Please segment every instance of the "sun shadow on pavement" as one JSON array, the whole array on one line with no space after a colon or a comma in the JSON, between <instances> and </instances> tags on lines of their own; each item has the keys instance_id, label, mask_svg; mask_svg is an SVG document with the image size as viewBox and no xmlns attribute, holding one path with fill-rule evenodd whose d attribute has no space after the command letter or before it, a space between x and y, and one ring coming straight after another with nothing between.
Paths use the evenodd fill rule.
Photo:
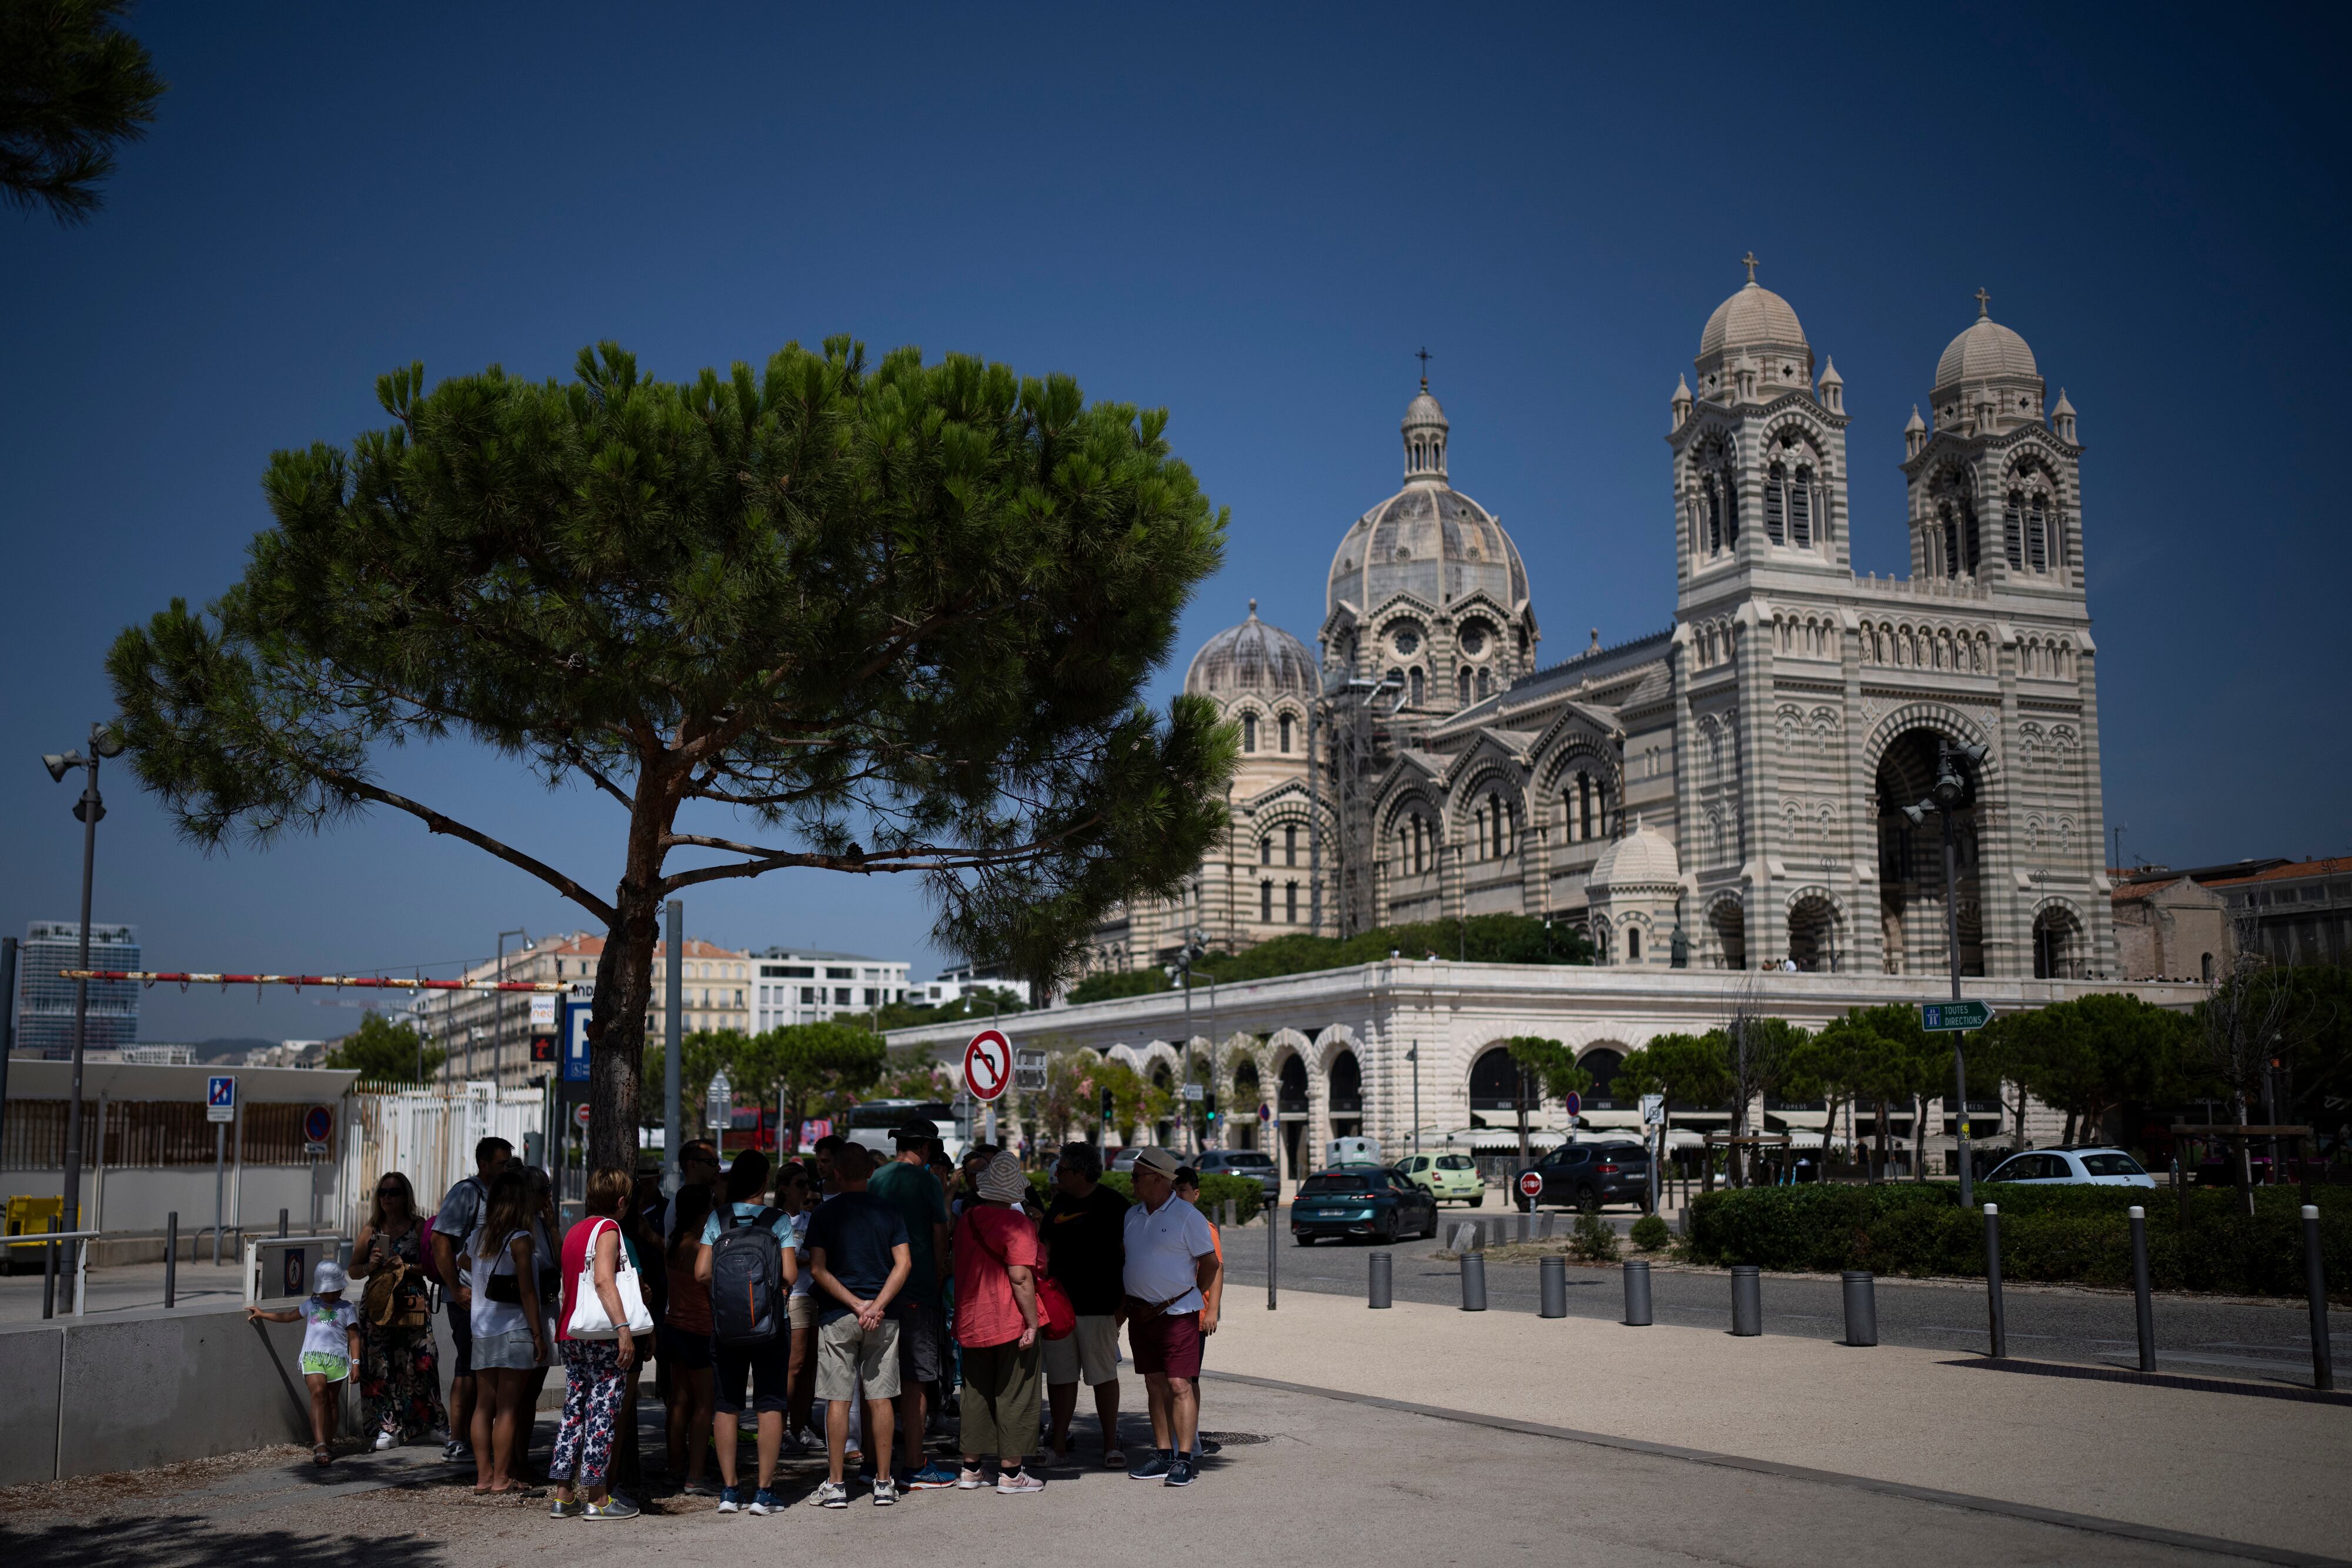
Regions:
<instances>
[{"instance_id":1,"label":"sun shadow on pavement","mask_svg":"<svg viewBox=\"0 0 2352 1568\"><path fill-rule=\"evenodd\" d=\"M254 1563L299 1563L306 1568L436 1568L449 1561L445 1547L413 1536L353 1538L323 1518L317 1530L220 1531L197 1515L166 1516L140 1520L110 1520L100 1530L82 1522L63 1521L36 1528L0 1525L0 1562L41 1563L47 1568L97 1568L133 1562L142 1568L250 1568Z\"/></svg>"}]
</instances>

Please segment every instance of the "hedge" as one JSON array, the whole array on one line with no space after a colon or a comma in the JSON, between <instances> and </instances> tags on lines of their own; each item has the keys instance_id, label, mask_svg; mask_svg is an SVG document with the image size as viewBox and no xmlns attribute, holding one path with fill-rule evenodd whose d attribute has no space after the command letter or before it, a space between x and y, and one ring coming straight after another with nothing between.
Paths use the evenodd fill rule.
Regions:
<instances>
[{"instance_id":1,"label":"hedge","mask_svg":"<svg viewBox=\"0 0 2352 1568\"><path fill-rule=\"evenodd\" d=\"M1263 1206L1263 1190L1258 1181L1252 1177L1211 1174L1202 1177L1200 1207L1213 1219L1221 1219L1223 1202L1230 1197L1237 1202L1237 1223L1247 1224L1256 1217ZM1101 1176L1101 1183L1134 1202L1131 1176L1128 1173L1108 1172ZM1029 1179L1042 1204L1050 1205L1057 1190L1044 1172L1030 1172Z\"/></svg>"},{"instance_id":2,"label":"hedge","mask_svg":"<svg viewBox=\"0 0 2352 1568\"><path fill-rule=\"evenodd\" d=\"M2132 1281L2127 1207L2137 1202L2146 1207L2151 1280L2155 1288L2300 1298L2305 1291L2298 1188L2280 1186L2255 1188L2255 1216L2247 1218L2234 1188L2190 1189L2184 1228L2174 1192L2125 1187L1979 1184L1979 1198L2000 1205L2004 1279L2128 1288ZM1720 1190L1696 1197L1689 1211L1687 1255L1696 1262L1822 1272L1860 1268L1892 1276L1982 1276L1984 1270L1982 1212L1961 1209L1955 1185L1894 1182L1877 1185L1811 1185ZM2352 1188L2317 1188L2327 1290L2335 1297L2352 1295Z\"/></svg>"}]
</instances>

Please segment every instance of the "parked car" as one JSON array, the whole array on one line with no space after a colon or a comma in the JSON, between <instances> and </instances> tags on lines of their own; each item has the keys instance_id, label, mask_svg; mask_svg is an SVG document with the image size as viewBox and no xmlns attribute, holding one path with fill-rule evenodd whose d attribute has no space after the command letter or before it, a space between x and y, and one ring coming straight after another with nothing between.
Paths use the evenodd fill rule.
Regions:
<instances>
[{"instance_id":1,"label":"parked car","mask_svg":"<svg viewBox=\"0 0 2352 1568\"><path fill-rule=\"evenodd\" d=\"M1131 1174L1137 1158L1145 1145L1124 1145L1114 1152L1106 1168L1111 1172Z\"/></svg>"},{"instance_id":2,"label":"parked car","mask_svg":"<svg viewBox=\"0 0 2352 1568\"><path fill-rule=\"evenodd\" d=\"M1408 1236L1433 1237L1438 1224L1436 1201L1428 1192L1389 1167L1326 1170L1310 1175L1299 1186L1291 1208L1291 1227L1296 1242L1303 1247L1326 1237L1366 1238L1389 1243Z\"/></svg>"},{"instance_id":3,"label":"parked car","mask_svg":"<svg viewBox=\"0 0 2352 1568\"><path fill-rule=\"evenodd\" d=\"M1517 1175L1509 1190L1514 1202L1524 1212L1547 1205L1570 1207L1588 1213L1598 1213L1606 1203L1632 1203L1646 1214L1652 1208L1649 1155L1640 1143L1630 1142L1570 1143L1550 1151L1528 1168L1543 1179L1540 1195L1531 1199L1520 1192Z\"/></svg>"},{"instance_id":4,"label":"parked car","mask_svg":"<svg viewBox=\"0 0 2352 1568\"><path fill-rule=\"evenodd\" d=\"M1349 1135L1333 1139L1327 1144L1325 1165L1330 1167L1351 1166L1379 1166L1384 1164L1377 1142L1370 1137Z\"/></svg>"},{"instance_id":5,"label":"parked car","mask_svg":"<svg viewBox=\"0 0 2352 1568\"><path fill-rule=\"evenodd\" d=\"M1471 1156L1458 1153L1426 1153L1405 1156L1395 1167L1407 1179L1429 1191L1437 1203L1461 1202L1474 1207L1484 1207L1486 1186Z\"/></svg>"},{"instance_id":6,"label":"parked car","mask_svg":"<svg viewBox=\"0 0 2352 1568\"><path fill-rule=\"evenodd\" d=\"M2037 1185L2097 1185L2155 1187L2155 1180L2127 1152L2104 1147L2039 1149L2020 1154L2004 1162L1985 1179L1989 1182L2015 1182Z\"/></svg>"},{"instance_id":7,"label":"parked car","mask_svg":"<svg viewBox=\"0 0 2352 1568\"><path fill-rule=\"evenodd\" d=\"M1225 1175L1249 1178L1260 1184L1264 1203L1272 1206L1278 1202L1280 1187L1279 1170L1270 1154L1249 1150L1208 1150L1199 1155L1196 1166L1202 1176Z\"/></svg>"}]
</instances>

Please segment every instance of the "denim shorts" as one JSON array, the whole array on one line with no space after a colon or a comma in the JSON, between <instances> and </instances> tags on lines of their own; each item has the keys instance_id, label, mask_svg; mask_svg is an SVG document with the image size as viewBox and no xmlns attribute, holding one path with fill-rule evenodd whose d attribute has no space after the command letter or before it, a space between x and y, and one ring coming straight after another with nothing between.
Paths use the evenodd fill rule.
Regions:
<instances>
[{"instance_id":1,"label":"denim shorts","mask_svg":"<svg viewBox=\"0 0 2352 1568\"><path fill-rule=\"evenodd\" d=\"M475 1336L473 1343L472 1366L476 1373L488 1370L535 1371L541 1364L529 1329L519 1329L509 1333Z\"/></svg>"}]
</instances>

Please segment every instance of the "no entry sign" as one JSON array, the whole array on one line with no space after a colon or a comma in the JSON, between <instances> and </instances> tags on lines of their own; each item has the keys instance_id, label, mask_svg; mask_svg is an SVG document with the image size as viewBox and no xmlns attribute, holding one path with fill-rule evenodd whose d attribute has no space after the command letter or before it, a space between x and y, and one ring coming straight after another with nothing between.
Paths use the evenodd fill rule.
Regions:
<instances>
[{"instance_id":1,"label":"no entry sign","mask_svg":"<svg viewBox=\"0 0 2352 1568\"><path fill-rule=\"evenodd\" d=\"M1517 1180L1518 1189L1522 1195L1531 1199L1540 1197L1544 1184L1543 1178L1539 1173L1531 1170L1521 1174Z\"/></svg>"},{"instance_id":2,"label":"no entry sign","mask_svg":"<svg viewBox=\"0 0 2352 1568\"><path fill-rule=\"evenodd\" d=\"M588 1102L583 1101L575 1107L574 1117L577 1124L583 1131L589 1128L592 1118L592 1107Z\"/></svg>"},{"instance_id":3,"label":"no entry sign","mask_svg":"<svg viewBox=\"0 0 2352 1568\"><path fill-rule=\"evenodd\" d=\"M999 1098L1012 1082L1013 1053L1008 1039L997 1030L988 1028L976 1034L967 1046L963 1060L964 1083L976 1099L987 1103Z\"/></svg>"}]
</instances>

